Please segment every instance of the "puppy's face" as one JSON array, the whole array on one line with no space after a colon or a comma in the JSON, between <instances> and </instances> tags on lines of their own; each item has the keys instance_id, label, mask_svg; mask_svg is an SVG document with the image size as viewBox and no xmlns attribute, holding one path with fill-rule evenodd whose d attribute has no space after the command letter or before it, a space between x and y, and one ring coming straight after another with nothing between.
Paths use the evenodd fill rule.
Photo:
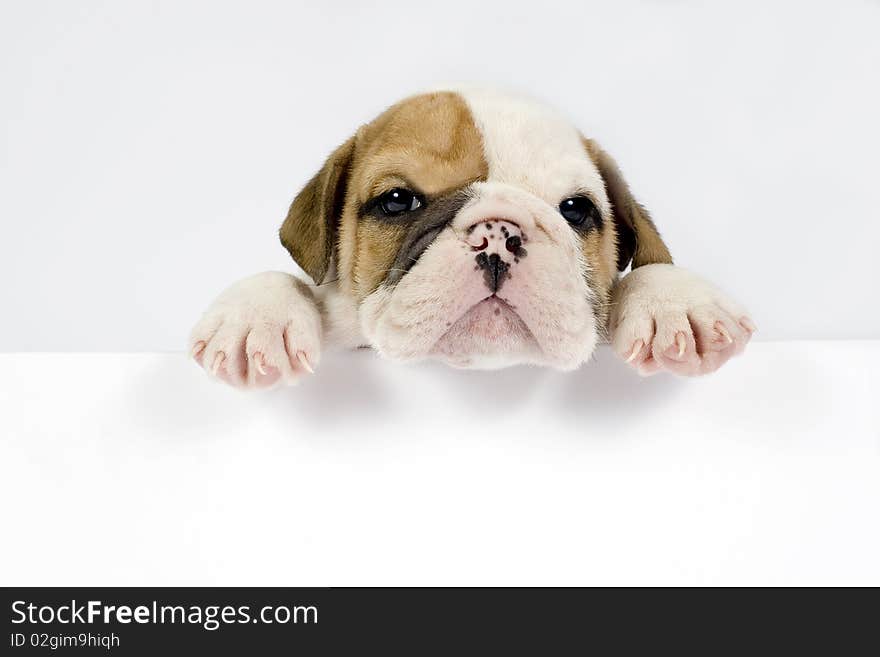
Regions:
<instances>
[{"instance_id":1,"label":"puppy's face","mask_svg":"<svg viewBox=\"0 0 880 657\"><path fill-rule=\"evenodd\" d=\"M620 268L672 260L644 210L633 200L613 161L560 116L531 102L486 92L442 92L412 97L392 107L342 145L295 200L281 231L282 241L298 263L319 284L335 264L338 290L355 301L361 330L374 348L397 361L435 357L459 367L501 367L522 362L572 369L587 361L605 328L610 290Z\"/></svg>"}]
</instances>

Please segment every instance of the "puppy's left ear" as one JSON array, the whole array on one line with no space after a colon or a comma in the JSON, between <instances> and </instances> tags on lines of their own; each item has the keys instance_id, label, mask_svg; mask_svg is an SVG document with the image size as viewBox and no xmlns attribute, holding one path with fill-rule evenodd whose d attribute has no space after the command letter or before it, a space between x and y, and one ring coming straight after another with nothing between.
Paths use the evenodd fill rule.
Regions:
<instances>
[{"instance_id":1,"label":"puppy's left ear","mask_svg":"<svg viewBox=\"0 0 880 657\"><path fill-rule=\"evenodd\" d=\"M646 209L633 196L616 162L595 141L584 138L584 144L591 158L598 168L605 183L607 193L611 202L617 235L618 251L617 266L619 271L623 271L632 261L632 269L648 264L662 263L673 264L671 255Z\"/></svg>"},{"instance_id":2,"label":"puppy's left ear","mask_svg":"<svg viewBox=\"0 0 880 657\"><path fill-rule=\"evenodd\" d=\"M281 242L299 266L318 284L323 282L332 261L337 225L343 209L348 177L354 153L356 136L353 136L331 154L321 169L307 184L295 198L279 231Z\"/></svg>"}]
</instances>

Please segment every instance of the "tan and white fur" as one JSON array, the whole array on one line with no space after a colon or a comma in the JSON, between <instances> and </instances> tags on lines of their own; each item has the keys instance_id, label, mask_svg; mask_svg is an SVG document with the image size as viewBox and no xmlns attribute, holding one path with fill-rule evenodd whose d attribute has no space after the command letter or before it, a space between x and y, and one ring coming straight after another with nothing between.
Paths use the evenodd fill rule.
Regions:
<instances>
[{"instance_id":1,"label":"tan and white fur","mask_svg":"<svg viewBox=\"0 0 880 657\"><path fill-rule=\"evenodd\" d=\"M281 231L281 240L314 284L306 284L283 272L266 272L238 282L220 295L191 333L191 353L211 375L236 386L256 388L291 382L317 369L325 346L369 347L397 362L437 358L459 368L497 368L523 363L572 370L587 362L599 341L610 340L613 349L643 376L664 370L688 376L712 372L744 348L756 328L744 310L708 282L676 266L646 211L634 200L614 160L557 113L531 100L484 90L458 90L419 95L399 102L344 143L295 199ZM575 229L560 213L560 203L571 197L587 198L594 209L592 224ZM395 189L408 189L419 197L418 209L387 217L379 200Z\"/></svg>"}]
</instances>

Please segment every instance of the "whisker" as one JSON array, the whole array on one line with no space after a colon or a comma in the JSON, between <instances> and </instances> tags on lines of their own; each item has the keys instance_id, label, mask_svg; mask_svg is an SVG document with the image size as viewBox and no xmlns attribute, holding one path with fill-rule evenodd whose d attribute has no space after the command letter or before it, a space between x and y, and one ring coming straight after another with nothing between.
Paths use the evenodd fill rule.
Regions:
<instances>
[{"instance_id":1,"label":"whisker","mask_svg":"<svg viewBox=\"0 0 880 657\"><path fill-rule=\"evenodd\" d=\"M322 287L322 286L336 283L340 280L338 277L332 280L321 282L323 283L313 285L313 287Z\"/></svg>"}]
</instances>

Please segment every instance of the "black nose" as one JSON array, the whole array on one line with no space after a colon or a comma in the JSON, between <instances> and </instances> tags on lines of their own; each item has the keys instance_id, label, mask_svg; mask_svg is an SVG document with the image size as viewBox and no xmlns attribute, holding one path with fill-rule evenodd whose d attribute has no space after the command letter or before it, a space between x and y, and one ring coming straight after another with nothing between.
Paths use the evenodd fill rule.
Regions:
<instances>
[{"instance_id":1,"label":"black nose","mask_svg":"<svg viewBox=\"0 0 880 657\"><path fill-rule=\"evenodd\" d=\"M496 253L487 256L485 252L480 252L475 258L478 268L483 270L484 280L487 286L493 292L497 292L508 275L509 265Z\"/></svg>"}]
</instances>

